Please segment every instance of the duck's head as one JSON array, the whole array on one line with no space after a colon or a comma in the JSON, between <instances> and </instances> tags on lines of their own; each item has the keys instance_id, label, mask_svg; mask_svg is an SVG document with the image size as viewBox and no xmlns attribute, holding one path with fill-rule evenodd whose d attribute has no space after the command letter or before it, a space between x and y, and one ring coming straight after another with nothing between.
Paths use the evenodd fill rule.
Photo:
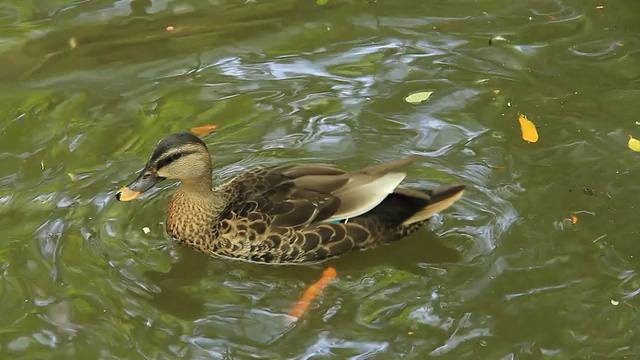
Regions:
<instances>
[{"instance_id":1,"label":"duck's head","mask_svg":"<svg viewBox=\"0 0 640 360\"><path fill-rule=\"evenodd\" d=\"M205 143L196 136L190 133L179 133L167 136L158 142L151 157L136 179L116 193L116 199L120 201L129 201L135 199L159 182L165 179L176 179L187 185L207 187L211 190L211 160Z\"/></svg>"}]
</instances>

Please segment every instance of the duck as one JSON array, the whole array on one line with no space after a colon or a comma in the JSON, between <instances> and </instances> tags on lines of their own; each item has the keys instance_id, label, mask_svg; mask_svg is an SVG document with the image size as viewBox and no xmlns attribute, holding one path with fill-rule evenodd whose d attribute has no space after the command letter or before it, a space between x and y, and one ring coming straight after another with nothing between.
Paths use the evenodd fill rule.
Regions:
<instances>
[{"instance_id":1,"label":"duck","mask_svg":"<svg viewBox=\"0 0 640 360\"><path fill-rule=\"evenodd\" d=\"M194 134L186 132L169 135L158 142L147 163L134 180L116 192L117 201L134 200L159 183L167 179L179 180L180 184L169 204L165 230L175 241L195 250L223 258L263 264L289 265L317 263L357 250L364 250L397 241L417 231L432 217L455 203L464 193L465 185L445 185L429 189L415 189L401 184L407 175L403 168L422 159L421 155L412 155L404 158L351 171L343 170L333 166L316 164L260 166L240 174L214 187L212 160L206 143Z\"/></svg>"}]
</instances>

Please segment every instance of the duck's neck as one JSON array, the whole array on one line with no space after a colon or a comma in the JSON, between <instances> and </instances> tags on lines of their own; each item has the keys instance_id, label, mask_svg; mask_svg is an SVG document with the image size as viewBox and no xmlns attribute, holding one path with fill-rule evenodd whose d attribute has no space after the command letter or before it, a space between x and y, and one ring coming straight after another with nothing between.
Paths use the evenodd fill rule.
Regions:
<instances>
[{"instance_id":1,"label":"duck's neck","mask_svg":"<svg viewBox=\"0 0 640 360\"><path fill-rule=\"evenodd\" d=\"M182 181L181 185L174 195L169 206L167 225L167 231L172 237L181 241L193 241L208 233L203 229L210 229L219 222L219 216L225 206L224 199L213 191L211 187L211 180L207 181ZM208 239L201 239L204 241Z\"/></svg>"},{"instance_id":2,"label":"duck's neck","mask_svg":"<svg viewBox=\"0 0 640 360\"><path fill-rule=\"evenodd\" d=\"M212 190L212 181L211 177L207 178L198 178L182 180L179 188L177 192L181 192L189 196L200 197L204 197L213 196L214 194Z\"/></svg>"}]
</instances>

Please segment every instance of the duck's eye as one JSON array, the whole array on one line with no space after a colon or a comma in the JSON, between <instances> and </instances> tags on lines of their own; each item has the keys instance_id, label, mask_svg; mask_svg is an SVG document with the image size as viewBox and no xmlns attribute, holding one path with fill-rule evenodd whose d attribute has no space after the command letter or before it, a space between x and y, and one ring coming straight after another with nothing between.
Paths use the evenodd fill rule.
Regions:
<instances>
[{"instance_id":1,"label":"duck's eye","mask_svg":"<svg viewBox=\"0 0 640 360\"><path fill-rule=\"evenodd\" d=\"M171 160L175 161L176 160L180 158L182 154L180 153L175 153L171 155Z\"/></svg>"}]
</instances>

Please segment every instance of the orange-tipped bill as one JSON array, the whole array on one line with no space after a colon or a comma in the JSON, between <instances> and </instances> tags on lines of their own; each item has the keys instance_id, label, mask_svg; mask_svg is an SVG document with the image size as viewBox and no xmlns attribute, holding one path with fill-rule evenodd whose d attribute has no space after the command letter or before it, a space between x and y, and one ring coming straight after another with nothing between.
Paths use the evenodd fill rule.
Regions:
<instances>
[{"instance_id":1,"label":"orange-tipped bill","mask_svg":"<svg viewBox=\"0 0 640 360\"><path fill-rule=\"evenodd\" d=\"M137 198L156 184L165 179L158 175L155 167L148 164L141 172L136 179L126 186L122 187L116 194L116 199L120 201L130 201Z\"/></svg>"},{"instance_id":2,"label":"orange-tipped bill","mask_svg":"<svg viewBox=\"0 0 640 360\"><path fill-rule=\"evenodd\" d=\"M122 201L130 201L135 199L142 195L142 192L136 191L134 191L130 189L126 186L124 186L117 192L116 196L117 200Z\"/></svg>"}]
</instances>

